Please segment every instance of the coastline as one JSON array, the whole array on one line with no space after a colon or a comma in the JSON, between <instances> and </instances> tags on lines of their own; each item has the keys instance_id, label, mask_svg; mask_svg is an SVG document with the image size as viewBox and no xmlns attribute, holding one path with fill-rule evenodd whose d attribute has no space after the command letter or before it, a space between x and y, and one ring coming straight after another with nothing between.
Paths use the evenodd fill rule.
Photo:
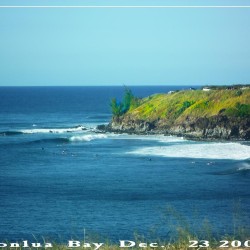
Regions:
<instances>
[{"instance_id":1,"label":"coastline","mask_svg":"<svg viewBox=\"0 0 250 250\"><path fill-rule=\"evenodd\" d=\"M158 126L153 123L149 121L137 120L127 120L127 118L119 118L119 120L113 117L109 124L101 124L96 127L99 132L104 133L130 134L141 135L156 135L173 136L182 137L189 140L200 141L250 141L250 136L249 129L250 119L244 120L244 130L240 124L240 120L237 126L237 120L233 122L235 122L235 126L231 127L226 117L221 117L221 119L225 119L225 123L222 127L212 123L208 128L200 127L195 128L195 124L191 124L191 126L186 124L181 124L177 126L167 128ZM212 121L207 119L206 124ZM202 123L200 120L196 123L198 124ZM241 130L241 135L237 132ZM214 117L215 120L219 117Z\"/></svg>"}]
</instances>

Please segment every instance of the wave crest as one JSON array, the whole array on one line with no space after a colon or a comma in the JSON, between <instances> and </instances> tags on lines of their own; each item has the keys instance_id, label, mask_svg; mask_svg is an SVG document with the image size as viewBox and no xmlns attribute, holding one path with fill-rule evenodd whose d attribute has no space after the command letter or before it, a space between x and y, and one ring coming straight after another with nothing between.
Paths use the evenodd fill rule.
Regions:
<instances>
[{"instance_id":1,"label":"wave crest","mask_svg":"<svg viewBox=\"0 0 250 250\"><path fill-rule=\"evenodd\" d=\"M104 139L108 137L104 134L94 134L96 135L88 134L90 135L85 135L73 136L69 138L69 141L75 142L76 141L91 141L95 139Z\"/></svg>"},{"instance_id":2,"label":"wave crest","mask_svg":"<svg viewBox=\"0 0 250 250\"><path fill-rule=\"evenodd\" d=\"M58 134L67 133L78 132L83 131L88 129L80 124L79 126L67 128L43 128L25 129L17 131L6 131L0 132L0 135L3 136L10 136L24 134L29 134L46 133L53 133Z\"/></svg>"},{"instance_id":3,"label":"wave crest","mask_svg":"<svg viewBox=\"0 0 250 250\"><path fill-rule=\"evenodd\" d=\"M250 171L250 164L248 163L244 163L239 167L238 167L237 171L241 172L241 171L245 172L246 171Z\"/></svg>"},{"instance_id":4,"label":"wave crest","mask_svg":"<svg viewBox=\"0 0 250 250\"><path fill-rule=\"evenodd\" d=\"M26 134L43 133L62 133L77 132L81 131L86 130L86 127L85 127L81 125L78 126L70 128L47 128L33 129L29 129L21 130L22 133Z\"/></svg>"}]
</instances>

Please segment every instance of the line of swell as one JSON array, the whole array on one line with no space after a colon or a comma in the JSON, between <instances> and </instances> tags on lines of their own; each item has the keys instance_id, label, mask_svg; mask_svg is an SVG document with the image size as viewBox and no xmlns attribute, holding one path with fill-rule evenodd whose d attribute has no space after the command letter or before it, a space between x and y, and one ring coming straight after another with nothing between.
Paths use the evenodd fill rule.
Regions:
<instances>
[{"instance_id":1,"label":"line of swell","mask_svg":"<svg viewBox=\"0 0 250 250\"><path fill-rule=\"evenodd\" d=\"M68 138L50 138L46 139L41 139L28 142L26 143L29 144L38 144L42 143L40 144L45 143L68 143L70 142Z\"/></svg>"},{"instance_id":2,"label":"line of swell","mask_svg":"<svg viewBox=\"0 0 250 250\"><path fill-rule=\"evenodd\" d=\"M68 138L62 137L52 138L48 138L36 140L28 142L28 144L32 144L47 143L62 143L79 142L87 142L98 139L103 139L107 138L107 136L103 134L87 134L89 135L76 136L72 136Z\"/></svg>"},{"instance_id":3,"label":"line of swell","mask_svg":"<svg viewBox=\"0 0 250 250\"><path fill-rule=\"evenodd\" d=\"M20 131L19 131L2 131L4 132L0 132L0 136L9 136L20 135L24 133Z\"/></svg>"}]
</instances>

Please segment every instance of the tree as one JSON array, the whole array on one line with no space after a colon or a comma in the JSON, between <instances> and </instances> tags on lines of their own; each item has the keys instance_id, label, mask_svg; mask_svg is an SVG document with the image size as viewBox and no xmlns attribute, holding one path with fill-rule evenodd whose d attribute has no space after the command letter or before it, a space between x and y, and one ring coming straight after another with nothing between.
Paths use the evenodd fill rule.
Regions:
<instances>
[{"instance_id":1,"label":"tree","mask_svg":"<svg viewBox=\"0 0 250 250\"><path fill-rule=\"evenodd\" d=\"M129 109L131 105L134 98L134 95L133 95L131 90L129 88L125 87L124 91L123 102L123 112L126 113Z\"/></svg>"},{"instance_id":2,"label":"tree","mask_svg":"<svg viewBox=\"0 0 250 250\"><path fill-rule=\"evenodd\" d=\"M116 98L111 99L111 104L110 102L111 109L113 116L119 116L125 114L131 107L134 108L138 106L139 104L139 99L135 97L134 96L131 90L125 86L124 89L124 94L122 100L123 101L119 103L116 99Z\"/></svg>"},{"instance_id":3,"label":"tree","mask_svg":"<svg viewBox=\"0 0 250 250\"><path fill-rule=\"evenodd\" d=\"M117 98L113 98L112 97L111 102L110 104L112 113L114 116L118 116L122 115L123 112L122 111L123 106L122 103L118 103L116 99Z\"/></svg>"}]
</instances>

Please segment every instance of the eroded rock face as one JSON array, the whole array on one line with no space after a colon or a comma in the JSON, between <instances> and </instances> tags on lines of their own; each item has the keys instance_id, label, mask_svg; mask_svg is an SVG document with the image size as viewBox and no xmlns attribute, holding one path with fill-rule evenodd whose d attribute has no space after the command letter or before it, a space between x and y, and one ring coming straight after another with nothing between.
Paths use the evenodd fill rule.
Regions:
<instances>
[{"instance_id":1,"label":"eroded rock face","mask_svg":"<svg viewBox=\"0 0 250 250\"><path fill-rule=\"evenodd\" d=\"M105 131L123 133L148 134L165 134L183 136L188 138L201 139L214 139L237 140L250 140L250 118L248 117L244 118L230 117L220 115L209 117L201 117L197 119L187 118L184 122L170 125L166 122L168 121L159 119L155 121L137 120L130 116L114 117L108 125L103 127L99 126L98 129Z\"/></svg>"},{"instance_id":2,"label":"eroded rock face","mask_svg":"<svg viewBox=\"0 0 250 250\"><path fill-rule=\"evenodd\" d=\"M250 119L248 118L240 119L242 118L229 118L226 116L222 116L218 115L220 116L215 116L207 118L205 117L199 118L195 121L180 124L179 131L183 133L187 136L192 136L197 137L203 139L220 139L233 140L231 139L238 140L246 140L250 139Z\"/></svg>"},{"instance_id":3,"label":"eroded rock face","mask_svg":"<svg viewBox=\"0 0 250 250\"><path fill-rule=\"evenodd\" d=\"M112 132L131 133L139 133L139 134L151 132L156 128L154 122L150 122L141 120L137 120L133 119L130 117L114 117L107 127L106 128L105 130L108 131ZM101 128L99 127L98 127L99 129Z\"/></svg>"}]
</instances>

